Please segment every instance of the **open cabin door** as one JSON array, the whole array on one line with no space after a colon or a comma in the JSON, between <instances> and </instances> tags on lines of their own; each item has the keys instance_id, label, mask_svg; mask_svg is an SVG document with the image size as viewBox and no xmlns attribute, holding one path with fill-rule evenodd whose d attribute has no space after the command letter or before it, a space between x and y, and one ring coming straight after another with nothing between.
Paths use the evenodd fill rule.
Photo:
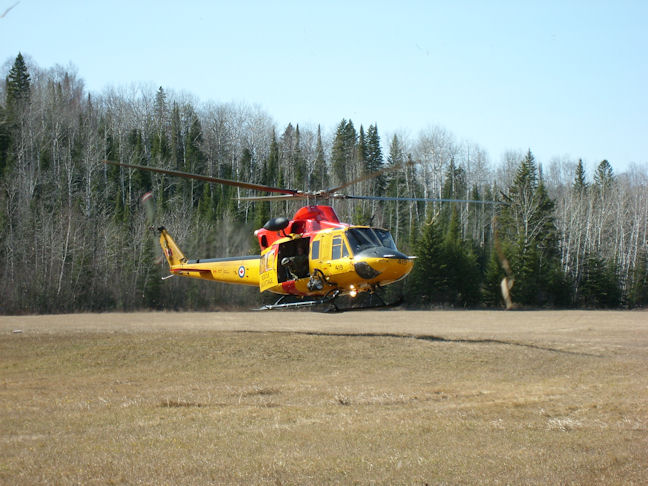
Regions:
<instances>
[{"instance_id":1,"label":"open cabin door","mask_svg":"<svg viewBox=\"0 0 648 486\"><path fill-rule=\"evenodd\" d=\"M260 267L259 271L260 275L259 283L261 293L284 282L304 278L310 277L309 264L309 248L310 238L305 238L298 238L275 245L266 253L261 258Z\"/></svg>"}]
</instances>

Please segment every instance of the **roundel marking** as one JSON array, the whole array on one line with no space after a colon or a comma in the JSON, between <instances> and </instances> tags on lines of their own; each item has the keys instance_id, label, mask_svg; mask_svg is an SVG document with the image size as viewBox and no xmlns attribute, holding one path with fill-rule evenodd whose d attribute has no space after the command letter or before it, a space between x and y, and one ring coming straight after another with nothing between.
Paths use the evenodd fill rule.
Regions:
<instances>
[{"instance_id":1,"label":"roundel marking","mask_svg":"<svg viewBox=\"0 0 648 486\"><path fill-rule=\"evenodd\" d=\"M245 268L242 264L238 269L238 275L241 279L242 278L245 276Z\"/></svg>"}]
</instances>

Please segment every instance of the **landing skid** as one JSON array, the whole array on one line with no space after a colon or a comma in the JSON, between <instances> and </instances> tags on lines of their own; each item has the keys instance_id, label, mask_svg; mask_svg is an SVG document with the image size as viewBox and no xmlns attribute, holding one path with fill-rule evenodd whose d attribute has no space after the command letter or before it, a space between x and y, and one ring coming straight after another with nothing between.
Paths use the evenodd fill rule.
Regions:
<instances>
[{"instance_id":1,"label":"landing skid","mask_svg":"<svg viewBox=\"0 0 648 486\"><path fill-rule=\"evenodd\" d=\"M287 296L283 296L277 300L274 304L265 305L255 310L263 311L266 310L291 309L297 309L306 307L325 306L317 311L327 313L334 312L344 312L384 308L396 307L402 304L403 298L389 304L376 292L371 293L368 298L369 302L368 305L346 306L340 299L351 303L355 300L338 295L341 293L337 290L320 299L299 301L295 302L284 302ZM373 303L374 297L380 302Z\"/></svg>"},{"instance_id":2,"label":"landing skid","mask_svg":"<svg viewBox=\"0 0 648 486\"><path fill-rule=\"evenodd\" d=\"M309 307L317 305L330 304L335 308L334 300L339 294L338 289L320 299L310 300L306 300L295 302L291 302L283 303L286 297L285 295L279 298L275 304L266 305L254 310L264 311L262 310L292 309L305 307Z\"/></svg>"}]
</instances>

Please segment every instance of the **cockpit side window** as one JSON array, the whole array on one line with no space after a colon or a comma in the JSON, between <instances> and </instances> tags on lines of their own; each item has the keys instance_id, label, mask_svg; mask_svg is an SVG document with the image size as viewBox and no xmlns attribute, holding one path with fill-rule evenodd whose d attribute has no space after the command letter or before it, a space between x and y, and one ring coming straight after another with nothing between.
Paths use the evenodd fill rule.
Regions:
<instances>
[{"instance_id":1,"label":"cockpit side window","mask_svg":"<svg viewBox=\"0 0 648 486\"><path fill-rule=\"evenodd\" d=\"M397 249L394 241L389 231L381 229L374 228L373 230L377 236L380 241L382 246L388 248L396 250Z\"/></svg>"},{"instance_id":2,"label":"cockpit side window","mask_svg":"<svg viewBox=\"0 0 648 486\"><path fill-rule=\"evenodd\" d=\"M341 236L335 236L332 240L332 254L331 258L334 260L349 256L349 253L346 244Z\"/></svg>"}]
</instances>

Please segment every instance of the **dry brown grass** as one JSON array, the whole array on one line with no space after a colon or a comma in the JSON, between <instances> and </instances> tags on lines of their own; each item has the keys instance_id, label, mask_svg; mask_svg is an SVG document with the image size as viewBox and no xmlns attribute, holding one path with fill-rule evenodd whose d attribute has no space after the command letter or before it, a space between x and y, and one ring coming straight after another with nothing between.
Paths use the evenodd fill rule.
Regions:
<instances>
[{"instance_id":1,"label":"dry brown grass","mask_svg":"<svg viewBox=\"0 0 648 486\"><path fill-rule=\"evenodd\" d=\"M0 318L0 484L461 484L645 484L648 480L648 314L630 313L574 314L557 325L556 314L530 313L440 313L374 312L335 316L300 313L210 315L228 325L200 326L202 314L135 314L131 321L167 322L163 325L131 326L128 315L72 316L57 318ZM302 320L308 332L274 330L292 326ZM253 323L260 317L273 319L275 324ZM493 314L509 328L492 325Z\"/></svg>"}]
</instances>

